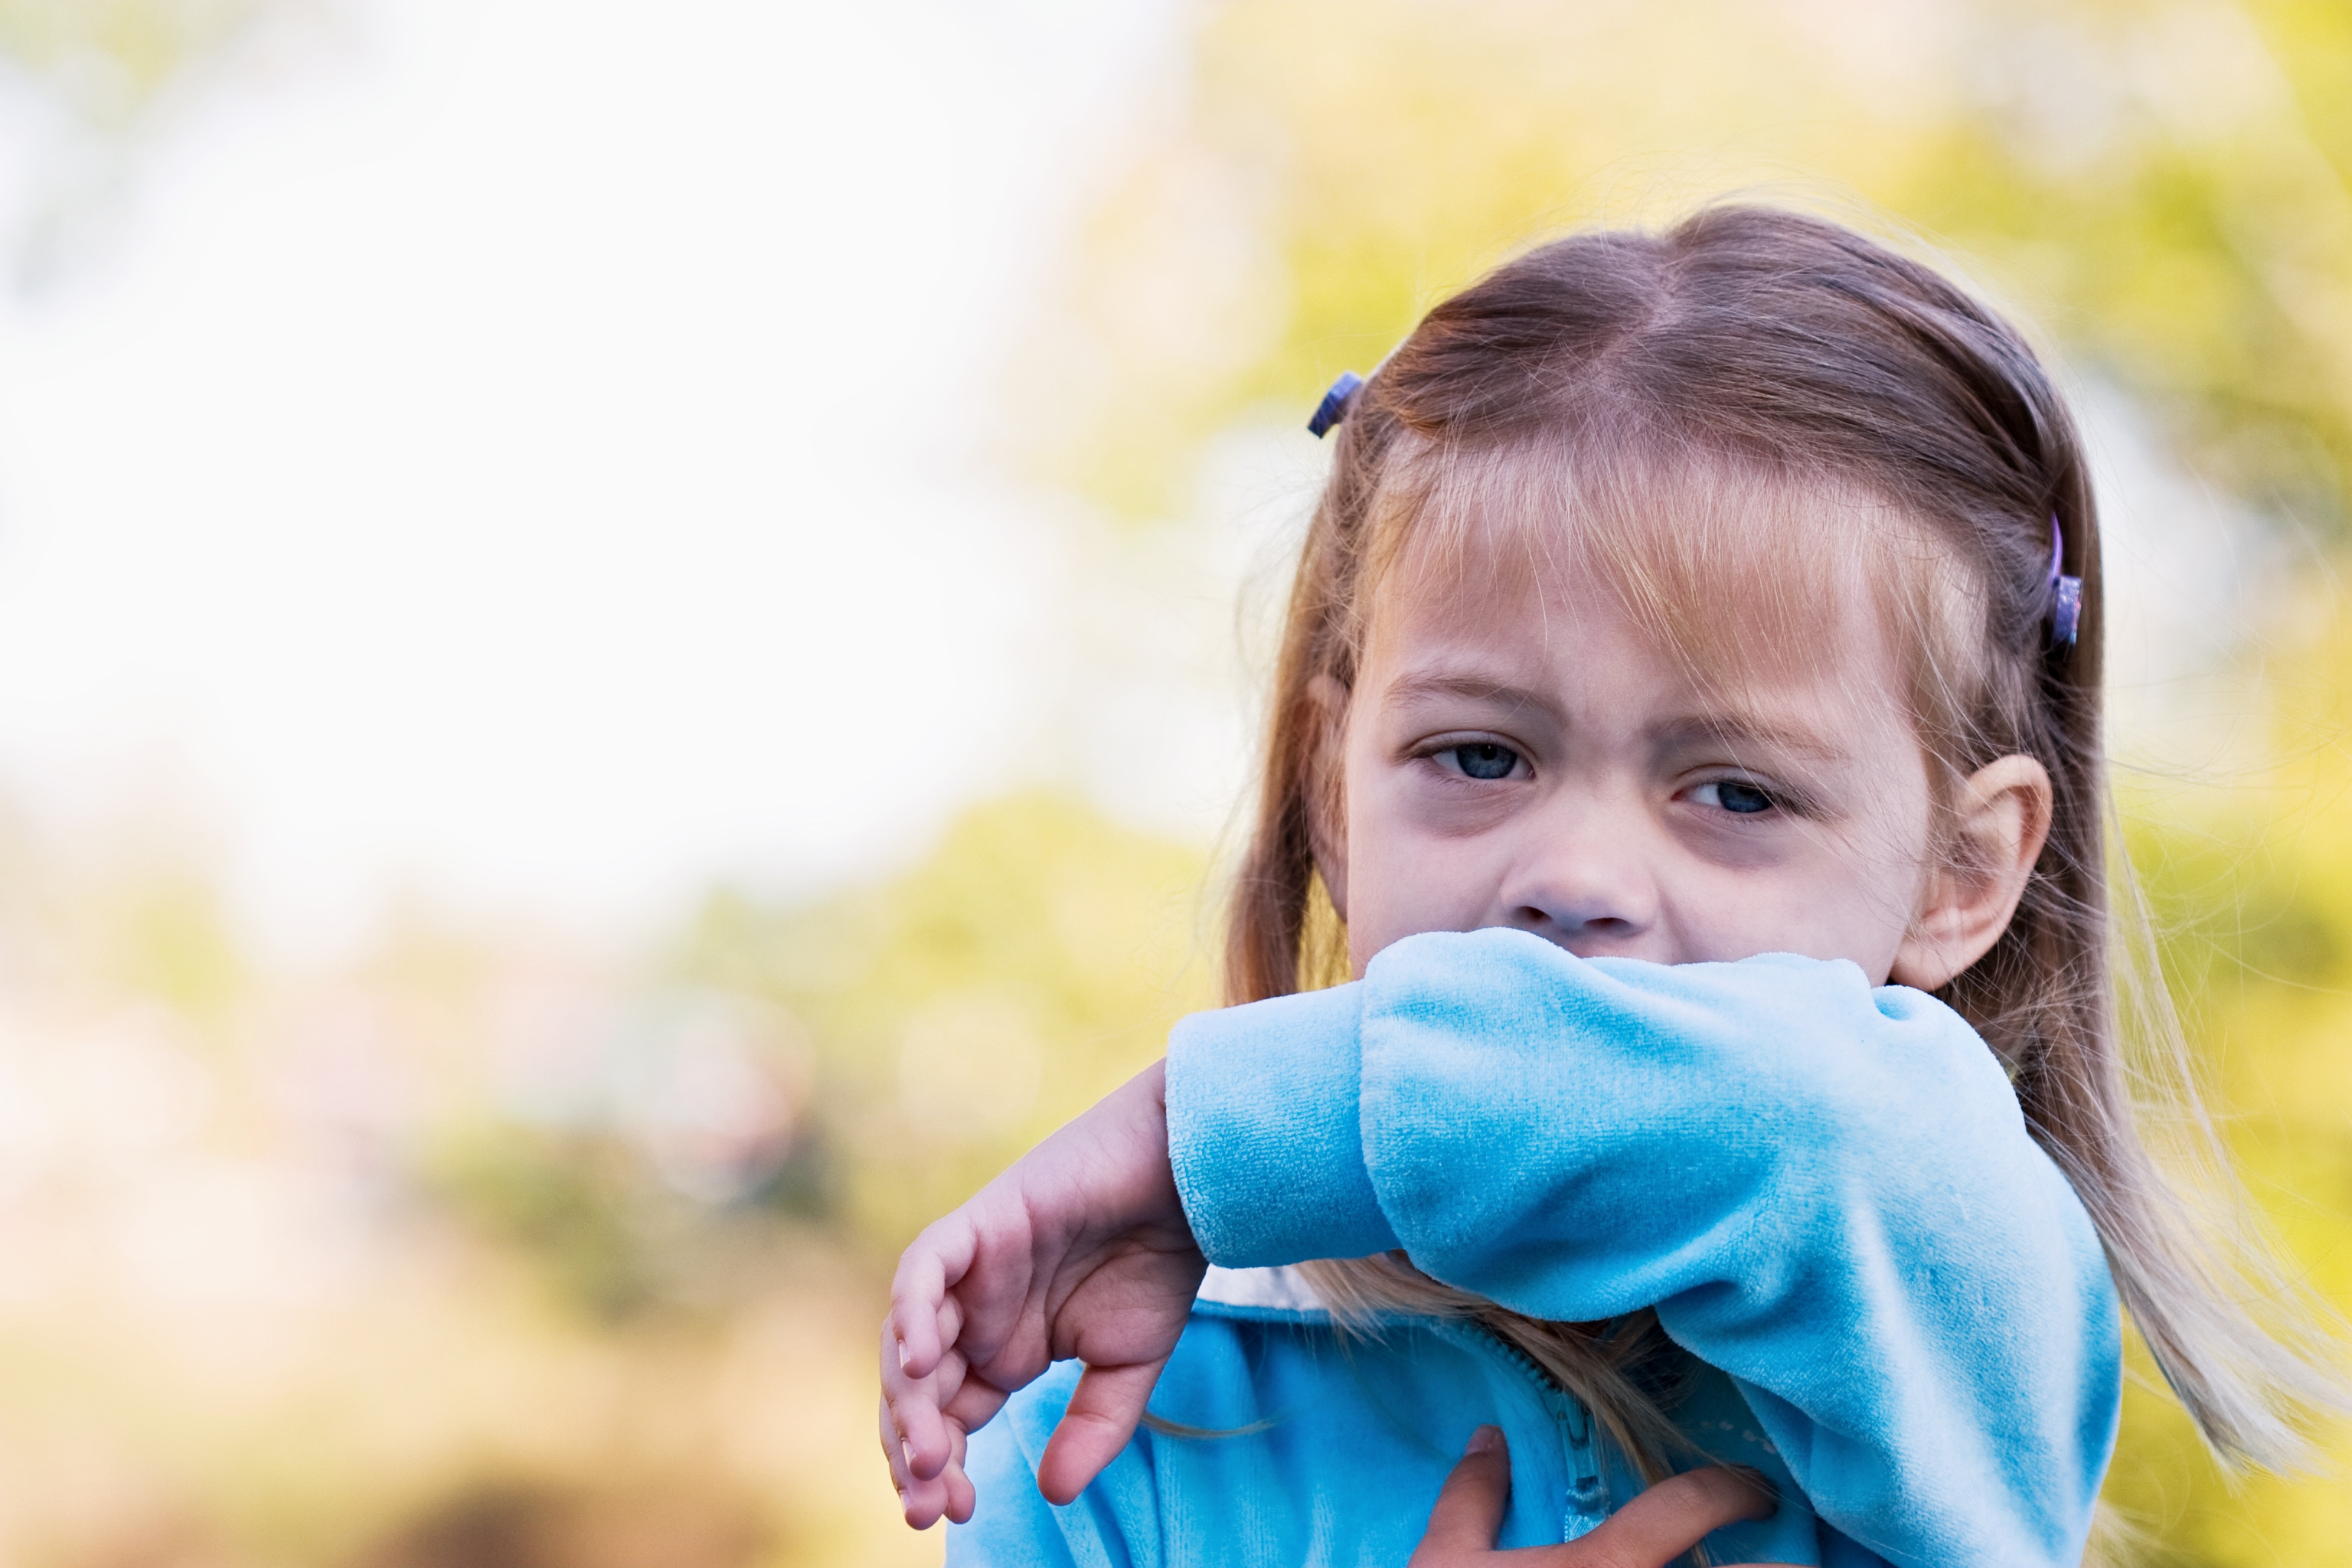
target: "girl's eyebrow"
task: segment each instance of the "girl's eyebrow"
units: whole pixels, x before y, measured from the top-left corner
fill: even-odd
[[[1381,706],[1391,710],[1406,707],[1419,700],[1445,698],[1463,699],[1505,707],[1514,710],[1533,710],[1557,718],[1558,702],[1538,689],[1518,686],[1490,675],[1431,673],[1403,677],[1391,683],[1381,698]]]
[[[1649,734],[1661,751],[1673,751],[1716,744],[1736,749],[1747,745],[1783,757],[1827,764],[1848,762],[1851,752],[1809,727],[1769,719],[1756,713],[1733,711],[1685,716],[1669,720],[1649,728]]]

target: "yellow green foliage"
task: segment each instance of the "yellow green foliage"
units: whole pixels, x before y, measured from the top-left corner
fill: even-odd
[[[1207,864],[1199,851],[1118,828],[1068,798],[1035,794],[991,804],[965,816],[929,858],[908,873],[804,910],[773,912],[735,894],[712,899],[675,961],[691,981],[776,1000],[808,1028],[819,1060],[819,1106],[841,1214],[856,1236],[890,1253],[1034,1142],[1155,1058],[1173,1020],[1213,1001],[1202,892]]]
[[[2265,774],[2197,792],[2187,804],[2142,786],[2129,837],[2151,904],[2168,975],[2210,1097],[2250,1196],[2292,1258],[2289,1272],[2341,1310],[2352,1305],[2352,752],[2346,748],[2352,672],[2352,618],[2338,611],[2318,637],[2273,650],[2281,761]],[[2327,1431],[2313,1475],[2225,1480],[2201,1452],[2185,1418],[2151,1381],[2127,1398],[2125,1437],[2106,1495],[2143,1535],[2129,1561],[2224,1565],[2352,1563],[2352,1429]]]

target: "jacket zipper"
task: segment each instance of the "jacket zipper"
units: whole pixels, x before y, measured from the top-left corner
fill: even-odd
[[[1607,1512],[1608,1492],[1593,1434],[1593,1416],[1581,1402],[1560,1387],[1529,1355],[1482,1325],[1471,1324],[1476,1334],[1520,1372],[1535,1387],[1553,1418],[1562,1439],[1570,1486],[1561,1524],[1562,1542],[1572,1541],[1595,1527]]]

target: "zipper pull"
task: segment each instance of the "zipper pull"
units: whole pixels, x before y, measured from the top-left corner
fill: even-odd
[[[1607,1516],[1608,1492],[1594,1447],[1592,1416],[1581,1402],[1564,1391],[1553,1391],[1549,1398],[1562,1435],[1569,1481],[1564,1539],[1572,1541],[1594,1529]]]

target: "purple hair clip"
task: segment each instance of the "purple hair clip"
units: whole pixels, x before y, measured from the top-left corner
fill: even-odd
[[[2053,547],[2047,584],[2052,596],[2051,634],[2053,645],[2073,647],[2077,639],[2083,583],[2081,578],[2063,573],[2063,538],[2057,514],[2051,514]]]
[[[1310,434],[1320,439],[1343,420],[1354,394],[1364,384],[1363,378],[1351,371],[1343,371],[1329,387],[1307,425]]]

